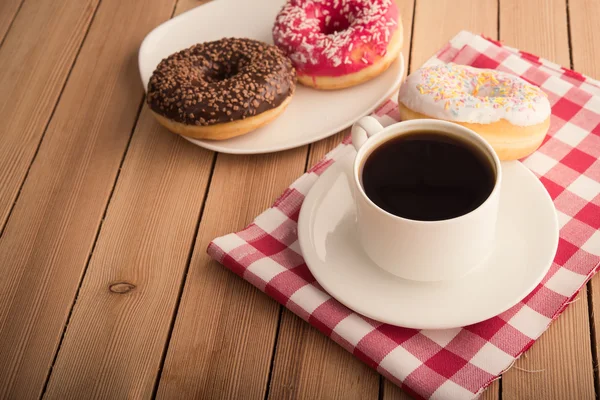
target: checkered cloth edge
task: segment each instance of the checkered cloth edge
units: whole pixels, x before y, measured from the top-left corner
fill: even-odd
[[[501,70],[516,74],[541,87],[548,95],[552,106],[551,129],[540,149],[522,162],[539,177],[554,201],[561,229],[558,251],[550,270],[541,283],[521,302],[507,311],[486,321],[462,328],[443,330],[416,330],[383,324],[353,312],[328,295],[313,278],[302,258],[297,239],[297,219],[303,199],[319,176],[333,163],[353,151],[349,137],[288,188],[273,206],[260,215],[244,230],[215,239],[208,247],[208,254],[295,313],[416,398],[447,399],[473,399],[524,353],[574,298],[599,267],[600,252],[600,86],[596,81],[568,70],[535,56],[499,44],[468,32],[461,32],[426,63],[451,62]],[[373,114],[384,126],[399,120],[397,104],[390,99]]]

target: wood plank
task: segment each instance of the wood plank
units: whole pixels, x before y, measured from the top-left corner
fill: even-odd
[[[600,55],[597,50],[600,46],[600,37],[597,33],[598,25],[600,18],[600,9],[597,2],[592,0],[568,0],[569,10],[572,60],[573,68],[577,71],[596,79],[600,79]],[[596,396],[600,391],[598,384],[600,380],[598,365],[598,356],[600,352],[600,311],[600,276],[596,275],[588,285],[589,294],[591,294],[591,304],[588,304],[593,326],[592,333],[593,355]]]
[[[2,44],[3,40],[11,25],[20,7],[24,0],[5,0],[2,2],[0,2],[0,45]]]
[[[565,0],[534,0],[530,1],[510,0],[500,0],[500,39],[507,44],[548,59],[564,66],[568,67],[570,63]]]
[[[311,146],[309,153],[309,157],[307,165],[309,168],[313,166],[326,156],[326,154],[337,146],[344,138],[350,134],[350,128],[347,128],[342,131],[334,135],[313,144]]]
[[[87,397],[118,398],[125,393],[134,398],[150,398],[153,389],[190,252],[212,165],[213,153],[197,147],[161,128],[148,110],[145,106],[131,143],[92,258],[88,268],[54,368],[45,397],[58,399]]]
[[[571,305],[530,350],[514,364],[513,368],[504,374],[502,388],[504,398],[526,399],[531,398],[560,399],[571,398],[584,399],[595,398],[590,346],[590,331],[586,290],[584,289],[579,295],[577,302]],[[500,4],[501,38],[508,44],[548,58],[567,67],[570,63],[566,17],[566,5],[564,0],[522,2],[515,0],[502,0]]]
[[[589,326],[587,316],[588,310],[586,290],[582,290],[578,297],[578,301],[570,305],[560,317],[551,326],[532,347],[529,351],[516,362],[512,368],[503,375],[502,390],[502,397],[508,399],[522,399],[541,398],[550,400],[573,399],[595,399],[593,371],[590,348]]]
[[[402,50],[402,53],[406,63],[407,69],[409,64],[411,53],[410,55],[412,37],[413,25],[413,21],[415,4],[415,0],[396,0],[396,4],[398,5],[400,16],[403,26],[403,32],[404,42]]]
[[[413,44],[411,55],[410,71],[417,69],[450,39],[461,30],[468,30],[475,33],[482,33],[492,38],[497,38],[497,17],[498,9],[496,0],[477,1],[465,0],[456,1],[450,0],[441,1],[437,0],[417,0],[415,14]],[[386,378],[384,382],[383,399],[387,400],[398,399],[398,400],[411,398],[403,392]],[[499,399],[499,385],[496,381],[484,393],[481,398],[488,400]]]
[[[403,391],[397,386],[392,383],[386,379],[384,382],[383,390],[383,394],[382,398],[386,400],[411,400],[414,398]]]
[[[474,33],[481,34],[491,37],[497,37],[497,1],[493,0],[476,1],[470,0],[445,1],[435,0],[417,0],[415,15],[413,46],[411,57],[411,70],[417,69],[449,40],[461,30],[469,30]]]
[[[26,0],[22,6],[0,48],[0,94],[0,132],[2,132],[2,144],[0,148],[0,233],[4,227],[10,211],[27,172],[60,94],[93,15],[99,0],[70,0],[58,2],[54,0]],[[0,31],[4,20],[8,18],[11,10],[16,10],[15,0],[2,0],[0,7]]]
[[[253,156],[240,156],[219,154],[217,160],[181,303],[157,394],[158,398],[201,398],[220,399],[239,398],[252,399],[264,397],[279,313],[279,304],[210,258],[206,253],[207,246],[213,238],[243,228],[272,203],[294,179],[303,172],[306,156],[306,146],[283,152]]]
[[[334,399],[377,399],[379,390],[379,375],[365,364],[360,362],[350,353],[288,310],[284,310],[280,331],[270,387],[269,399],[315,399],[324,397]]]
[[[101,4],[41,145],[0,243],[0,263],[3,267],[3,277],[0,281],[0,371],[9,371],[0,376],[0,398],[37,398],[42,391],[90,253],[143,97],[136,61],[138,45],[149,30],[171,15],[173,2],[140,0],[134,1],[104,0]],[[63,30],[62,25],[75,22],[66,17],[56,29]],[[55,8],[67,7],[53,2]],[[47,33],[54,38],[56,33]]]
[[[600,8],[597,0],[569,0],[570,33],[571,37],[571,47],[574,69],[579,72],[596,79],[600,79],[600,55],[597,50],[600,48],[600,36],[598,33],[598,21],[600,21]]]
[[[387,380],[383,392],[383,399],[388,400],[410,400],[413,398],[404,392],[397,386],[390,383]],[[500,380],[495,380],[478,398],[478,400],[497,400],[499,397]]]
[[[479,400],[496,400],[500,398],[500,387],[501,379],[492,382],[486,389],[478,399]]]

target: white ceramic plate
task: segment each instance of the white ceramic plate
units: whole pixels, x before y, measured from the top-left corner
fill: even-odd
[[[319,91],[299,85],[290,105],[277,119],[270,124],[246,135],[224,141],[188,140],[202,147],[219,152],[238,154],[251,154],[273,152],[292,148],[320,140],[336,133],[349,126],[361,117],[369,114],[380,104],[391,96],[399,86],[404,72],[404,60],[401,56],[388,70],[376,78],[359,86],[337,91]],[[248,37],[272,43],[271,31],[276,15],[284,3],[283,0],[217,0],[182,14],[160,25],[147,35],[142,44],[139,53],[139,66],[142,82],[146,89],[150,77],[160,61],[171,54],[200,42],[215,40],[225,37]]]
[[[497,232],[497,246],[487,262],[464,277],[450,281],[436,282],[417,282],[399,278],[377,267],[362,251],[356,237],[355,214],[350,185],[353,154],[335,163],[317,181],[304,201],[299,218],[299,239],[302,252],[310,271],[325,290],[343,304],[361,314],[379,321],[400,326],[422,329],[443,329],[465,326],[485,320],[501,313],[519,302],[542,280],[552,263],[558,244],[558,225],[554,206],[546,190],[537,178],[520,162],[506,162],[502,164],[503,174]]]

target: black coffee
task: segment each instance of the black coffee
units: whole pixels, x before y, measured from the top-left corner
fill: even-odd
[[[440,132],[430,131],[421,131],[403,135],[385,142],[371,152],[364,164],[362,174],[362,184],[367,195],[376,205],[394,215],[414,220],[431,221],[449,219],[463,215],[475,209],[487,199],[495,185],[495,170],[491,161],[479,151],[475,150],[471,144]]]

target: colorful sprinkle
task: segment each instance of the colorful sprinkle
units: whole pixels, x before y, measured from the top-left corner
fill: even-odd
[[[507,75],[499,75],[494,71],[467,68],[450,64],[443,64],[430,67],[423,68],[418,71],[422,76],[421,83],[415,86],[421,95],[431,95],[434,101],[444,101],[444,109],[459,109],[465,107],[479,108],[484,107],[505,108],[507,112],[514,108],[532,108],[534,102],[541,96],[547,96],[537,87],[527,84],[523,81],[518,81]]]
[[[516,76],[502,72],[454,64],[440,64],[422,68],[409,75],[400,89],[399,101],[412,110],[437,118],[461,122],[481,123],[485,124],[504,119],[516,125],[524,126],[538,124],[548,119],[551,110],[547,95],[539,88]]]

